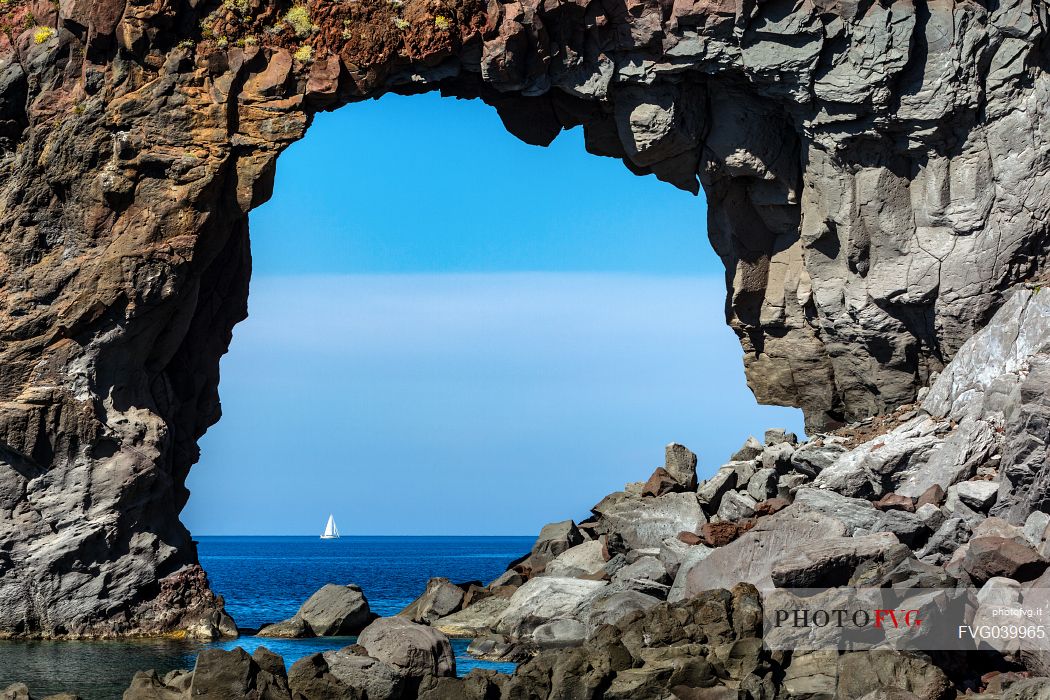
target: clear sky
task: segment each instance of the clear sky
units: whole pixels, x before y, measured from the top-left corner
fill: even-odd
[[[724,322],[724,273],[706,238],[704,201],[662,182],[632,175],[619,161],[588,155],[579,129],[563,133],[548,149],[525,145],[506,133],[495,111],[480,103],[425,96],[390,96],[319,117],[306,138],[280,158],[274,199],[252,214],[253,275],[248,320],[236,327],[231,351],[222,362],[223,419],[201,440],[202,458],[188,480],[193,494],[182,518],[195,534],[319,534],[330,511],[344,534],[534,534],[545,521],[585,518],[591,505],[629,481],[643,480],[660,464],[666,442],[681,441],[699,453],[702,476],[711,474],[747,436],[778,425],[802,432],[800,411],[758,406],[745,384],[739,344]]]

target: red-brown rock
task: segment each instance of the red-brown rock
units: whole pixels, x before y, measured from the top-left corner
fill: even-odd
[[[1033,549],[1023,544],[1018,539],[999,537],[977,537],[968,542],[968,549],[961,567],[973,580],[975,584],[981,584],[996,576],[1002,576],[1023,582],[1037,578],[1047,567],[1047,562]]]
[[[693,546],[703,543],[703,539],[696,533],[688,531],[682,531],[677,535],[677,539],[688,545]]]
[[[883,511],[892,510],[899,510],[909,512],[914,512],[916,508],[916,503],[912,498],[896,493],[890,493],[885,495],[881,498],[873,502],[873,506],[878,509]]]
[[[671,476],[671,474],[662,467],[658,467],[653,473],[647,481],[642,490],[642,496],[659,496],[669,493],[682,490],[681,484]]]
[[[785,498],[775,497],[759,502],[754,509],[757,516],[762,516],[771,515],[785,508],[790,504]]]
[[[921,494],[915,502],[915,508],[916,510],[924,505],[929,504],[940,506],[946,495],[944,490],[939,484],[934,484]]]
[[[725,522],[721,523],[707,523],[702,526],[700,533],[702,543],[712,547],[718,547],[726,545],[735,540],[745,530],[739,524],[730,522]]]

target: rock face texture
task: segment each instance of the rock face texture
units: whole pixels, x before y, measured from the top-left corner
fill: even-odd
[[[391,91],[441,90],[448,95],[482,99],[495,107],[509,130],[529,143],[548,144],[562,129],[583,125],[588,152],[623,159],[628,168],[709,196],[709,236],[727,268],[727,319],[741,340],[750,384],[761,401],[802,406],[812,427],[861,418],[909,401],[1001,303],[1004,289],[1032,276],[1046,257],[1050,180],[1050,87],[1045,12],[1030,0],[910,3],[758,2],[565,2],[307,1],[11,0],[0,7],[0,295],[0,635],[59,636],[149,634],[187,629],[208,637],[233,631],[197,564],[194,545],[178,517],[187,499],[185,477],[198,456],[197,439],[219,418],[218,363],[246,309],[250,265],[247,214],[270,196],[277,155],[304,134],[314,113]]]

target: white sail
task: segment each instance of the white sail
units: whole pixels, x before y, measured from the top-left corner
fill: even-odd
[[[339,532],[334,520],[334,515],[330,514],[324,532],[321,536],[322,539],[334,539],[340,537]]]

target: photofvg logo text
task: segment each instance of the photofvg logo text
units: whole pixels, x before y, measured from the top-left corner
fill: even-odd
[[[870,628],[881,629],[887,624],[895,628],[908,628],[921,626],[922,622],[919,609],[909,609],[905,610],[895,609],[854,610],[840,609],[828,610],[818,609],[814,610],[794,608],[794,609],[774,609],[775,627],[779,628],[787,626],[798,628],[823,628],[831,626],[839,628],[852,627],[858,629]]]
[[[1002,651],[1050,651],[1050,589],[1035,588],[1024,591],[1009,589],[967,588],[943,589],[895,588],[770,589],[762,592],[764,612],[764,643],[769,649],[802,651],[827,649],[856,650],[883,648],[932,651],[936,650],[967,651],[993,648]]]

